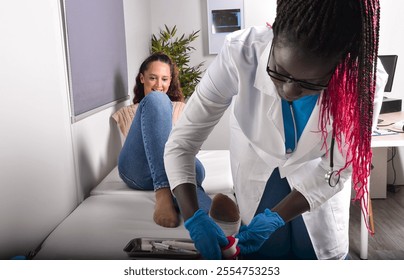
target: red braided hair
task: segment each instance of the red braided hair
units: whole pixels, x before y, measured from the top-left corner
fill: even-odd
[[[324,139],[326,139],[325,127],[332,117],[333,134],[341,150],[341,140],[342,134],[349,145],[346,164],[340,171],[344,169],[351,164],[353,169],[353,186],[356,192],[355,200],[360,200],[362,208],[363,214],[368,215],[368,179],[370,174],[372,154],[371,145],[371,140],[373,117],[373,105],[376,86],[376,76],[378,41],[380,7],[378,1],[360,1],[361,5],[363,34],[361,47],[357,57],[352,57],[349,53],[345,58],[337,67],[323,98],[321,111],[322,117],[320,126],[323,132]]]
[[[321,104],[321,116],[319,125],[322,132],[325,146],[327,137],[326,125],[332,121],[333,135],[340,150],[344,138],[347,147],[347,154],[345,166],[338,171],[340,172],[352,164],[353,174],[353,186],[356,192],[355,200],[360,200],[364,216],[368,216],[368,180],[372,158],[371,141],[371,132],[373,117],[373,104],[376,85],[376,69],[379,39],[380,6],[378,0],[309,0],[305,1],[297,0],[278,0],[277,16],[273,26],[275,38],[280,34],[286,37],[290,42],[294,42],[321,57],[340,57],[340,61],[337,66],[328,88],[322,95]]]

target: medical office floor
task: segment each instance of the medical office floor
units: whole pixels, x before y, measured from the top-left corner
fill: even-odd
[[[404,186],[399,186],[387,191],[387,199],[372,199],[372,205],[374,220],[375,232],[374,236],[369,236],[368,259],[371,260],[404,260]],[[356,202],[351,204],[350,223],[350,256],[352,260],[360,260],[360,207],[358,202]]]

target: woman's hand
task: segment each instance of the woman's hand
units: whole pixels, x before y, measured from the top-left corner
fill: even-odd
[[[271,235],[274,232],[285,224],[284,220],[275,212],[268,209],[264,209],[266,210],[262,213],[256,215],[248,226],[242,226],[239,232],[236,236],[238,239],[238,245],[240,249],[241,254],[249,254],[258,251],[263,244]]]
[[[204,259],[222,259],[221,247],[224,247],[228,245],[228,241],[223,231],[203,210],[200,209],[195,212],[193,216],[186,220],[184,225],[189,232],[192,240],[193,240],[196,248],[200,253]]]

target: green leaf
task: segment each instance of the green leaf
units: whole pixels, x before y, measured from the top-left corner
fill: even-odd
[[[200,30],[194,31],[187,35],[185,33],[176,38],[177,30],[176,24],[171,28],[164,24],[164,29],[160,30],[159,35],[153,34],[151,38],[151,53],[158,52],[163,52],[170,56],[177,65],[180,74],[179,77],[184,96],[187,98],[193,93],[196,86],[199,82],[203,73],[202,68],[205,62],[201,62],[195,66],[189,66],[191,53],[196,49],[190,45],[193,42],[199,37]]]

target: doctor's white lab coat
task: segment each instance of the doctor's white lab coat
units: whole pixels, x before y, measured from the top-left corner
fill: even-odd
[[[195,183],[194,158],[202,144],[227,108],[231,105],[230,122],[231,137],[230,143],[231,165],[236,197],[243,223],[248,224],[253,217],[263,194],[266,183],[274,169],[278,167],[282,178],[286,177],[292,189],[297,189],[307,200],[310,206],[310,211],[302,214],[318,259],[344,259],[349,249],[349,238],[348,233],[351,190],[351,168],[345,169],[337,186],[331,188],[325,180],[325,175],[329,168],[329,154],[326,150],[318,124],[320,115],[318,103],[314,108],[310,118],[300,138],[296,149],[290,157],[286,157],[281,101],[272,81],[265,71],[273,35],[272,30],[266,27],[255,27],[229,34],[220,53],[211,64],[189,101],[181,117],[174,128],[166,145],[165,154],[165,165],[171,188],[183,183]],[[387,77],[383,69],[378,69],[377,94],[374,119],[377,119],[384,87]],[[334,153],[334,169],[344,167],[346,151],[338,149],[335,144]],[[328,128],[327,149],[330,148],[332,129],[331,124]]]

